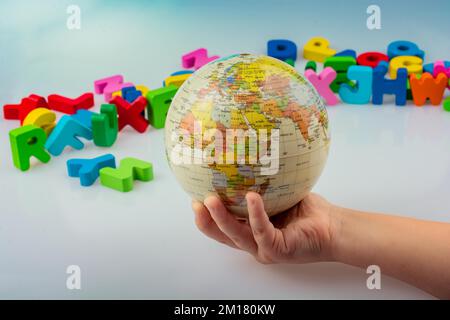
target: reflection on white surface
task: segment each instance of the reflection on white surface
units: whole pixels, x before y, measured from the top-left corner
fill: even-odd
[[[428,298],[426,294],[394,279],[383,277],[381,291],[367,291],[365,270],[332,263],[324,263],[300,266],[290,265],[262,266],[246,255],[227,248],[204,237],[195,228],[188,198],[175,181],[165,159],[162,131],[151,129],[144,135],[126,129],[112,148],[100,149],[89,143],[83,151],[68,150],[45,165],[37,164],[29,172],[21,173],[12,166],[7,133],[18,124],[14,121],[0,121],[1,187],[0,218],[0,298],[287,298]],[[438,18],[446,11],[433,12],[417,4],[421,18],[436,21],[435,26],[427,26],[414,38],[394,15],[397,4],[383,4],[392,8],[384,17],[383,30],[372,34],[364,27],[366,3],[362,4],[361,22],[352,19],[353,37],[338,32],[331,17],[324,23],[306,16],[306,3],[272,8],[268,4],[262,7],[260,18],[238,19],[241,11],[226,7],[207,16],[205,8],[174,10],[161,4],[149,8],[104,6],[100,9],[84,1],[78,1],[82,11],[82,29],[76,32],[65,29],[65,8],[69,3],[49,1],[43,4],[9,1],[0,5],[8,14],[0,21],[2,41],[0,103],[14,103],[30,93],[46,94],[55,93],[72,96],[91,89],[96,78],[122,72],[128,80],[158,88],[164,77],[180,68],[180,55],[201,46],[207,46],[213,54],[227,55],[236,51],[264,53],[266,40],[275,37],[289,38],[301,45],[307,38],[319,34],[329,37],[343,49],[371,50],[380,48],[396,38],[407,37],[426,48],[431,60],[449,52],[449,42],[430,40],[429,33],[439,37],[449,29],[449,21]],[[332,138],[330,156],[325,170],[314,191],[342,206],[450,222],[450,203],[448,196],[450,184],[450,114],[436,107],[417,108],[410,105],[400,108],[389,103],[380,107],[339,105],[329,108]],[[66,160],[75,157],[92,157],[111,152],[118,160],[129,155],[154,162],[155,180],[147,184],[136,182],[134,192],[123,194],[100,186],[97,181],[92,188],[79,187],[79,181],[66,175]],[[82,271],[82,291],[68,291],[65,286],[67,265],[78,264]],[[280,22],[269,26],[266,22],[271,15]],[[226,16],[232,12],[236,17],[232,26]],[[297,67],[302,70],[303,60]]]

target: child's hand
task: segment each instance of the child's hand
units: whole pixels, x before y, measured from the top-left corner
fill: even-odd
[[[265,211],[261,197],[255,193],[247,193],[249,221],[244,223],[228,212],[220,200],[215,197],[206,198],[204,206],[201,202],[193,202],[197,227],[209,237],[233,247],[247,251],[261,263],[303,263],[319,261],[336,261],[366,269],[369,265],[377,265],[384,273],[405,281],[441,298],[450,299],[450,224],[426,221],[394,216],[363,212],[334,206],[318,195],[310,194],[294,207],[269,219]]]
[[[197,201],[193,201],[193,209],[195,213],[197,226],[205,235],[234,248],[245,250],[254,256],[259,262],[268,263],[286,262],[291,263],[302,263],[331,260],[332,256],[331,250],[335,224],[331,215],[333,206],[321,197],[315,194],[310,194],[294,207],[269,219],[264,209],[263,201],[259,194],[250,191],[246,197],[248,205],[249,217],[249,222],[241,222],[227,210],[218,197],[213,196],[206,199],[204,205]]]

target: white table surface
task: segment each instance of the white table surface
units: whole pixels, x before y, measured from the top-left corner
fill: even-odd
[[[306,265],[261,265],[247,255],[205,238],[195,227],[188,197],[179,186],[171,173],[165,158],[162,130],[150,129],[145,135],[126,129],[112,148],[101,149],[88,142],[82,151],[68,150],[46,164],[36,164],[25,174],[13,167],[7,133],[19,123],[1,119],[0,124],[0,195],[0,298],[154,298],[206,298],[291,299],[329,298],[409,299],[432,298],[425,293],[397,280],[382,276],[382,290],[367,290],[365,270],[334,263],[322,263]],[[121,72],[128,81],[157,88],[165,77],[181,68],[180,59],[182,54],[202,46],[222,56],[238,52],[264,53],[267,40],[275,38],[290,38],[301,48],[308,38],[319,35],[328,37],[336,49],[384,50],[390,41],[403,38],[418,42],[428,55],[427,61],[450,58],[450,42],[435,39],[448,39],[449,20],[443,18],[450,7],[447,1],[432,1],[433,5],[415,4],[415,12],[403,1],[378,1],[382,8],[383,30],[368,31],[365,24],[368,1],[348,1],[348,5],[332,7],[333,1],[300,2],[288,1],[278,3],[249,1],[245,6],[236,1],[214,6],[198,1],[193,3],[156,1],[148,4],[113,1],[76,1],[82,11],[82,29],[77,31],[67,31],[65,10],[70,1],[46,1],[42,4],[32,1],[1,1],[0,104],[14,103],[31,93],[46,95],[53,93],[74,96],[93,89],[93,80]],[[440,221],[450,222],[450,114],[437,107],[394,107],[392,98],[387,98],[387,103],[381,107],[340,105],[328,108],[331,126],[332,142],[328,163],[314,191],[342,206]],[[132,156],[152,161],[156,179],[149,183],[136,183],[133,192],[124,194],[100,186],[98,181],[90,188],[81,187],[78,180],[67,176],[66,159],[92,157],[111,152],[118,158]],[[79,264],[82,274],[82,290],[66,289],[66,267]],[[406,22],[420,18],[434,22],[412,33]],[[409,16],[410,20],[396,19],[399,13]],[[97,96],[96,111],[103,100]],[[305,61],[300,61],[297,68],[301,71]]]

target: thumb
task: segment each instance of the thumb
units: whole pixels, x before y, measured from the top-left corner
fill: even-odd
[[[255,240],[259,248],[266,249],[271,248],[275,237],[276,232],[275,228],[271,222],[264,208],[264,204],[261,196],[257,193],[253,192],[249,192],[246,196],[247,204],[249,215],[249,221],[252,231]]]

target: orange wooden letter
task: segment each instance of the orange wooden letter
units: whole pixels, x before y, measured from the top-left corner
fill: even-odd
[[[441,73],[435,78],[429,73],[425,73],[419,78],[414,74],[410,74],[410,83],[414,102],[416,106],[423,106],[426,102],[427,98],[429,98],[432,105],[437,106],[441,104],[447,84],[448,78],[445,74]]]

